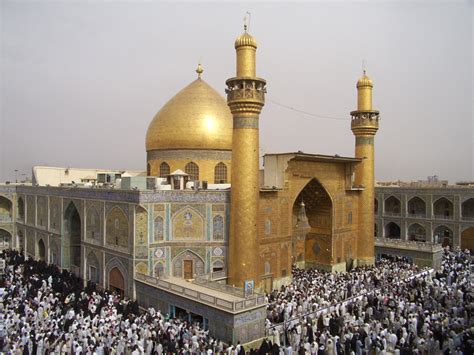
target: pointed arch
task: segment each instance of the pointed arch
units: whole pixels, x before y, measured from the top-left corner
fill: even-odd
[[[321,247],[323,245],[328,245],[331,243],[333,222],[333,200],[327,189],[316,178],[312,178],[301,189],[292,202],[292,222],[293,230],[291,254],[291,260],[299,260],[303,254],[306,267],[307,266],[325,264],[331,263],[331,248]],[[301,232],[297,227],[299,219],[304,219],[305,228]],[[304,204],[304,211],[301,213],[302,201]],[[300,214],[305,214],[305,217]]]
[[[407,214],[412,217],[426,217],[426,204],[424,200],[417,196],[415,196],[410,199],[407,204]]]
[[[401,211],[401,204],[400,199],[392,195],[385,199],[384,204],[384,214],[391,215],[399,215]]]
[[[67,251],[65,255],[69,254],[69,258],[66,262],[65,267],[69,267],[73,266],[80,267],[81,263],[81,246],[82,224],[80,215],[75,203],[71,201],[66,209],[64,214],[65,224],[65,240],[64,247]]]
[[[393,222],[390,222],[386,224],[384,230],[385,230],[385,234],[383,235],[387,238],[394,239],[400,239],[401,237],[401,232],[400,227],[397,223]]]
[[[435,217],[435,218],[442,219],[452,219],[454,214],[454,206],[452,202],[450,200],[445,197],[441,197],[434,201],[433,204],[433,213]]]
[[[127,296],[128,292],[128,274],[127,269],[118,257],[114,257],[106,264],[105,269],[106,280],[105,285],[106,288],[113,290],[123,295]]]
[[[417,223],[414,223],[409,226],[408,231],[408,239],[414,241],[420,241],[425,242],[426,240],[426,229],[421,225]]]
[[[174,257],[172,261],[172,273],[174,277],[185,278],[187,270],[186,271],[184,263],[189,264],[190,262],[192,268],[191,272],[193,276],[195,275],[199,276],[204,274],[204,269],[205,263],[203,259],[195,252],[190,249],[186,249]]]
[[[172,234],[171,234],[173,239],[196,240],[200,240],[204,239],[204,229],[205,225],[203,216],[201,214],[197,209],[189,205],[185,206],[174,213],[171,220]]]

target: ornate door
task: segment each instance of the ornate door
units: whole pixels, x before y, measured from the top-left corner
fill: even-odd
[[[193,261],[191,260],[183,260],[183,275],[184,279],[192,279],[193,277]]]

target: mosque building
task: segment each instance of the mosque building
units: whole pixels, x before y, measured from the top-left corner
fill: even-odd
[[[292,264],[332,271],[344,271],[357,265],[374,264],[374,139],[379,123],[379,113],[372,108],[372,81],[365,73],[357,83],[358,100],[357,109],[351,113],[351,128],[355,136],[355,158],[293,152],[278,154],[267,154],[263,157],[264,169],[259,168],[259,116],[265,105],[266,81],[256,74],[257,40],[246,31],[235,40],[236,60],[236,75],[226,81],[227,101],[203,80],[203,67],[197,66],[197,78],[168,101],[151,121],[146,134],[147,172],[89,170],[66,168],[34,167],[32,185],[12,184],[0,186],[0,229],[4,243],[24,250],[27,255],[53,263],[101,286],[137,299],[143,307],[154,306],[171,314],[201,321],[216,336],[222,339],[245,342],[264,335],[265,303],[263,293],[290,282]]]

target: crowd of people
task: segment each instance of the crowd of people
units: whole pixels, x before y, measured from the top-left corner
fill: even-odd
[[[469,252],[445,250],[441,269],[433,273],[421,270],[402,260],[386,260],[373,267],[360,268],[345,274],[331,274],[315,271],[294,270],[294,281],[288,286],[271,294],[268,309],[269,321],[286,321],[282,325],[269,327],[275,343],[285,346],[287,353],[316,354],[472,354],[474,350],[474,325],[470,318],[473,305],[472,283],[470,277],[471,258]],[[324,311],[316,312],[322,307],[326,307]]]
[[[228,347],[221,341],[211,338],[199,324],[193,324],[177,318],[172,318],[151,308],[140,313],[137,303],[108,291],[98,291],[93,283],[84,288],[82,280],[65,270],[61,272],[56,266],[25,258],[18,251],[5,251],[2,256],[8,263],[2,279],[0,310],[0,351],[13,354],[99,354],[174,354],[223,353]],[[242,348],[239,343],[233,350]]]
[[[313,269],[305,270],[294,266],[292,270],[292,282],[287,286],[282,286],[280,290],[276,290],[268,296],[269,304],[267,312],[268,323],[278,323],[313,312],[319,309],[340,304],[341,302],[383,285],[409,278],[422,271],[420,268],[403,258],[389,258],[378,261],[376,266],[369,266],[357,267],[346,273],[331,273]]]
[[[306,354],[310,355],[389,354],[471,354],[474,348],[474,325],[471,320],[472,304],[472,286],[470,278],[470,255],[466,252],[445,250],[441,269],[432,273],[400,259],[382,260],[375,266],[358,268],[346,273],[327,273],[315,270],[293,269],[293,282],[268,295],[267,324],[269,337],[262,342],[259,350],[251,350],[249,354]],[[25,258],[19,251],[4,251],[1,257],[6,260],[6,267],[0,283],[0,352],[15,354],[193,354],[246,354],[241,344],[232,345],[213,338],[198,323],[192,324],[185,320],[170,317],[152,308],[140,312],[137,303],[110,291],[99,291],[94,284],[83,285],[83,281],[66,270],[60,271],[56,266]]]

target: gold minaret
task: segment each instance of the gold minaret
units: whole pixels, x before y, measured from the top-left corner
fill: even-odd
[[[226,83],[227,102],[233,116],[232,157],[231,188],[231,205],[228,274],[228,283],[243,288],[246,281],[257,283],[258,257],[257,224],[259,192],[259,116],[265,100],[266,84],[265,80],[256,77],[256,54],[257,44],[255,38],[248,33],[246,24],[244,28],[245,32],[235,40],[236,58],[236,77],[228,79]]]
[[[352,131],[355,136],[355,157],[363,160],[355,169],[355,185],[364,187],[359,198],[358,237],[357,245],[358,265],[370,265],[374,263],[374,186],[375,182],[374,173],[374,138],[379,126],[379,111],[373,110],[372,105],[372,95],[373,83],[364,70],[363,76],[357,81],[358,99],[357,110],[350,113],[352,118],[351,127]]]

